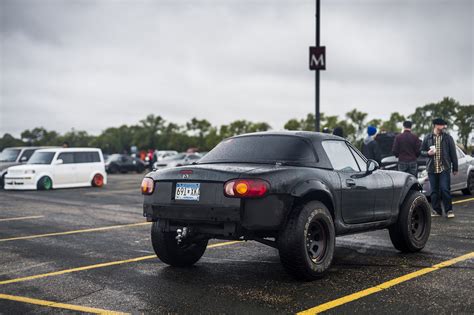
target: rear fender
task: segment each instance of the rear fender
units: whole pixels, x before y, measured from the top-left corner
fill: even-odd
[[[423,187],[419,184],[418,180],[413,176],[408,176],[404,185],[402,189],[398,203],[399,207],[400,206],[406,198],[408,194],[411,190],[422,191]]]
[[[295,185],[291,191],[291,195],[295,198],[295,205],[307,202],[313,200],[317,200],[323,202],[328,208],[331,213],[334,221],[335,219],[335,199],[332,192],[326,184],[318,180],[306,180]]]

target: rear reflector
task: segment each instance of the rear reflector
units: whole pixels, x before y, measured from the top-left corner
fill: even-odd
[[[244,198],[252,198],[263,197],[268,191],[270,187],[269,183],[263,180],[257,179],[238,179],[234,180],[231,180],[225,183],[224,188],[224,193],[227,197]]]
[[[149,195],[153,193],[154,187],[154,182],[152,178],[145,177],[142,181],[141,186],[141,190],[142,194],[147,195]]]

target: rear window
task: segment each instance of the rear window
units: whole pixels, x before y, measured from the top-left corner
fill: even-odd
[[[316,159],[311,145],[302,139],[294,136],[244,136],[225,140],[220,143],[200,160],[199,164],[208,163],[230,162],[259,163],[292,162],[295,163],[315,163]]]
[[[77,163],[89,163],[100,162],[100,157],[98,152],[74,152],[74,162]]]

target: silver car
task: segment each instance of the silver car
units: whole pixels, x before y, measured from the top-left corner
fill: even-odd
[[[451,192],[458,191],[462,191],[466,195],[470,195],[474,194],[474,158],[470,156],[465,154],[458,146],[456,149],[458,160],[458,173],[455,177],[451,172]],[[431,196],[431,189],[426,168],[418,173],[418,179],[419,183],[423,186],[423,193],[427,196]]]
[[[35,151],[43,147],[11,147],[9,148],[5,148],[0,154],[0,188],[3,188],[4,184],[4,178],[6,174],[8,167],[19,165],[27,162],[32,155]]]
[[[156,170],[165,168],[181,166],[185,165],[189,165],[197,161],[202,158],[202,155],[198,153],[181,153],[177,154],[157,162],[153,165],[154,169]]]

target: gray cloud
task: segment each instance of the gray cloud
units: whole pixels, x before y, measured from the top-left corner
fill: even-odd
[[[17,134],[27,128],[38,126],[64,131],[74,128],[97,133],[109,126],[134,123],[149,113],[161,115],[169,120],[183,123],[194,116],[207,119],[216,124],[227,123],[236,119],[267,121],[278,130],[288,119],[303,116],[314,109],[314,74],[307,69],[307,46],[314,44],[314,1],[27,1],[1,0],[0,5],[0,134],[7,132]],[[387,118],[392,110],[408,114],[417,106],[451,96],[465,104],[474,103],[473,2],[469,0],[439,1],[326,1],[322,0],[322,44],[327,46],[328,60],[327,71],[322,73],[322,112],[341,115],[354,107],[369,113],[371,117]]]

